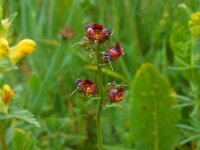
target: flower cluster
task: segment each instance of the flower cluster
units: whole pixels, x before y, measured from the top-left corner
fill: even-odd
[[[84,96],[88,96],[95,95],[97,90],[96,84],[92,81],[87,79],[83,80],[84,79],[76,79],[75,82],[77,87],[76,88],[76,89],[78,92],[83,94]],[[108,83],[107,86],[107,90],[108,92],[107,97],[110,101],[114,103],[122,101],[124,97],[124,89],[120,87],[119,86],[121,85],[117,85],[114,81],[113,83]]]
[[[188,25],[190,28],[192,36],[196,37],[199,36],[200,36],[200,12],[197,12],[192,14],[190,19],[188,23]]]
[[[7,56],[9,57],[11,62],[15,64],[16,63],[21,59],[26,56],[32,53],[35,49],[36,44],[35,43],[33,40],[27,39],[21,40],[17,45],[13,47],[9,47],[9,44],[7,40],[3,38],[0,38],[0,58]]]
[[[8,41],[6,38],[8,37],[9,29],[13,20],[16,15],[17,14],[15,14],[10,17],[2,20],[1,19],[0,26],[0,69],[0,73],[3,72],[10,71],[14,68],[16,68],[15,65],[19,60],[30,54],[34,52],[35,48],[36,45],[34,41],[30,39],[26,39],[22,40],[14,46],[10,46]],[[0,99],[0,113],[8,113],[8,110],[10,103],[14,96],[15,95],[11,87],[6,84],[5,83],[0,91],[1,96]],[[5,63],[6,65],[6,66],[4,65]]]
[[[75,44],[80,44],[80,46],[84,48],[89,54],[92,60],[92,62],[95,66],[97,73],[97,77],[96,75],[97,81],[96,83],[88,79],[78,79],[75,81],[76,87],[76,89],[70,96],[74,94],[77,91],[85,96],[89,96],[98,95],[94,98],[91,99],[94,100],[98,100],[96,119],[97,138],[98,144],[98,149],[101,150],[103,146],[101,126],[100,127],[102,107],[103,108],[107,107],[118,107],[121,105],[116,104],[124,99],[124,87],[123,89],[121,85],[119,85],[114,82],[109,83],[105,86],[104,87],[103,78],[103,67],[110,65],[112,70],[114,69],[113,68],[111,64],[112,61],[117,61],[120,57],[120,56],[124,54],[124,51],[121,46],[119,42],[116,42],[115,46],[109,46],[106,51],[102,51],[103,45],[107,45],[106,41],[107,41],[111,38],[112,34],[111,30],[104,27],[103,25],[99,24],[93,24],[91,25],[87,23],[85,25],[85,34],[86,36],[82,38],[82,40]],[[109,102],[112,104],[107,104]]]
[[[91,25],[87,23],[85,25],[85,34],[86,36],[79,42],[78,43],[85,49],[89,52],[93,52],[97,55],[95,56],[100,58],[101,63],[100,65],[98,61],[96,61],[96,65],[105,66],[104,63],[106,64],[109,62],[117,60],[120,56],[124,54],[124,51],[121,46],[119,42],[116,42],[115,46],[111,46],[105,51],[96,51],[95,47],[102,45],[105,42],[111,38],[112,34],[111,30],[106,28],[102,25],[98,24],[93,24]],[[86,79],[78,79],[75,81],[76,87],[76,91],[81,92],[84,96],[88,96],[95,95],[97,91],[97,87],[95,83],[93,81]],[[109,83],[106,87],[107,91],[107,98],[110,102],[114,103],[122,101],[124,97],[124,89],[122,88],[114,82],[113,83]],[[98,87],[99,88],[104,88],[102,87]]]

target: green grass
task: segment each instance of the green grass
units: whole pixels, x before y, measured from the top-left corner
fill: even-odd
[[[102,126],[104,141],[104,148],[110,150],[125,149],[135,149],[135,144],[130,131],[132,127],[130,124],[132,117],[130,104],[132,99],[131,94],[134,92],[131,87],[136,71],[142,63],[149,62],[155,65],[161,74],[168,78],[173,88],[182,95],[187,95],[188,85],[188,81],[182,77],[181,72],[169,70],[169,66],[175,66],[174,53],[170,45],[170,36],[176,23],[189,19],[189,14],[177,6],[181,4],[186,4],[190,11],[193,12],[200,10],[200,4],[199,0],[168,0],[164,1],[158,0],[95,0],[22,0],[15,1],[11,0],[4,0],[4,16],[6,17],[13,13],[17,12],[17,16],[13,24],[13,33],[9,40],[13,44],[23,38],[30,38],[36,41],[37,48],[33,55],[30,56],[18,64],[19,69],[13,72],[0,77],[2,84],[6,82],[13,86],[16,94],[16,98],[20,105],[35,114],[37,119],[41,123],[41,127],[37,128],[19,121],[13,121],[13,126],[9,126],[7,134],[10,149],[13,149],[12,136],[12,132],[14,127],[24,130],[26,134],[30,136],[35,146],[33,149],[48,149],[57,150],[61,149],[72,150],[92,150],[96,149],[97,138],[96,140],[95,113],[96,104],[94,101],[89,105],[85,106],[86,98],[79,94],[75,94],[70,98],[66,97],[76,88],[74,82],[76,78],[83,78],[96,79],[94,67],[90,65],[90,60],[84,50],[79,45],[72,47],[73,44],[81,40],[84,35],[84,23],[100,23],[114,30],[114,36],[111,40],[111,45],[114,45],[116,40],[120,42],[126,54],[118,61],[112,63],[115,73],[105,69],[104,83],[114,81],[128,85],[125,94],[125,100],[121,103],[123,109],[110,108],[103,111]],[[60,37],[60,31],[65,26],[69,26],[73,31],[75,37],[70,39],[64,40]],[[182,146],[176,145],[177,150],[185,150],[192,147],[191,145],[197,142],[195,140]],[[189,118],[187,114],[190,112],[191,107],[182,109],[183,115],[186,115],[181,122],[189,122]],[[183,139],[185,135],[189,136],[193,133],[183,134],[188,131],[179,132],[180,136],[179,142]]]

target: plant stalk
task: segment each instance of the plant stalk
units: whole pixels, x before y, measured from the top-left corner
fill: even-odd
[[[4,128],[2,124],[2,122],[0,122],[0,141],[2,148],[2,150],[7,150],[7,146],[6,141]]]
[[[96,119],[97,136],[98,144],[98,150],[102,150],[103,148],[102,136],[101,121],[101,116],[103,101],[104,100],[103,95],[104,97],[103,88],[103,82],[102,69],[100,65],[101,61],[100,63],[100,55],[99,57],[100,48],[98,45],[96,50],[97,66],[97,79],[98,95],[98,105]]]

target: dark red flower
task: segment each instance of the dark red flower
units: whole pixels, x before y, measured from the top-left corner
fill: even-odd
[[[110,30],[103,27],[103,25],[97,24],[89,25],[91,24],[86,23],[85,26],[86,31],[84,32],[86,32],[86,36],[91,40],[96,43],[102,43],[107,40],[111,37],[111,32]]]
[[[117,88],[119,89],[115,88],[113,89],[111,89],[108,94],[108,99],[112,102],[114,103],[122,101],[124,97],[124,89],[122,88]]]
[[[96,84],[94,84],[91,80],[85,79],[87,80],[78,79],[74,82],[77,84],[77,90],[82,93],[86,96],[88,96],[96,94]]]
[[[121,47],[119,42],[116,42],[116,46],[114,48],[113,46],[109,48],[110,49],[106,52],[111,56],[111,61],[117,60],[120,56],[124,54],[124,52],[122,48]]]

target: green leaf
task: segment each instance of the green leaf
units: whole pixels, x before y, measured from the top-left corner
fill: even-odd
[[[151,64],[143,64],[141,68],[138,70],[133,83],[132,90],[132,98],[133,96],[131,111],[132,111],[131,116],[132,137],[135,144],[137,150],[174,150],[177,140],[178,136],[178,132],[176,126],[178,120],[180,115],[179,113],[179,109],[175,109],[171,108],[176,104],[176,99],[174,95],[174,91],[171,88],[167,80],[161,76]]]
[[[11,25],[15,18],[17,14],[16,12],[14,13],[7,18],[6,18],[2,20],[1,19],[0,26],[0,33],[1,37],[8,37],[10,33],[11,30],[10,29]]]
[[[23,130],[19,129],[15,129],[14,131],[14,135],[13,139],[15,150],[30,150],[34,148],[32,148],[33,146],[33,140],[27,135],[26,134]]]
[[[7,22],[10,24],[12,24],[12,23],[16,17],[17,16],[17,12],[16,12],[12,14],[7,18]]]
[[[38,127],[40,127],[40,126],[39,122],[35,119],[34,115],[27,110],[25,110],[17,106],[17,104],[13,102],[10,106],[9,110],[7,114],[1,114],[0,112],[0,120],[6,119],[10,119],[15,118],[23,120]]]

